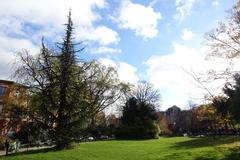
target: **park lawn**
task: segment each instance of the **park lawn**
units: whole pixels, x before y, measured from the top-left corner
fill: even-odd
[[[102,141],[90,142],[84,143],[80,143],[79,146],[73,149],[69,149],[60,151],[48,150],[41,150],[23,153],[20,153],[16,155],[6,157],[4,156],[0,157],[0,159],[7,160],[240,160],[240,137],[207,137],[199,138],[177,137],[172,138],[162,138],[151,140],[135,140],[130,141],[124,140]]]

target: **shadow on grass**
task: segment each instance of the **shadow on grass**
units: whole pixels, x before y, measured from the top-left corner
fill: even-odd
[[[236,137],[230,136],[229,137],[225,136],[220,136],[216,137],[208,137],[194,138],[190,140],[182,142],[178,142],[172,147],[176,149],[188,148],[192,148],[207,147],[220,145],[225,144],[229,144],[235,142],[240,141],[240,137]]]
[[[212,147],[220,145],[229,144],[236,142],[240,142],[240,137],[228,136],[220,136],[216,137],[208,137],[194,138],[187,141],[175,143],[172,147],[175,149],[183,149],[183,148],[187,149],[205,147]],[[215,157],[212,153],[208,152],[203,156],[196,157],[194,160],[240,160],[240,147],[238,146],[237,146],[233,148],[226,148],[226,154],[224,154],[224,158],[218,159],[220,158]]]
[[[221,159],[212,157],[198,157],[193,160],[240,160],[240,151],[237,152],[233,151],[234,152],[230,152],[230,153],[225,155],[224,158]]]
[[[189,159],[194,160],[221,160],[214,155],[212,155],[209,153],[205,153],[207,154],[196,157],[196,155],[194,154],[189,154],[179,153],[175,153],[173,154],[167,155],[162,158],[164,160],[176,160],[187,159],[191,160]]]
[[[230,149],[229,148],[230,153],[226,155],[224,159],[222,160],[240,160],[240,146],[238,146],[238,147]]]
[[[239,152],[237,153],[232,153],[228,155],[226,155],[226,157],[222,160],[240,160],[240,153]]]
[[[218,160],[220,159],[209,157],[211,158],[202,157],[198,157],[193,160]]]

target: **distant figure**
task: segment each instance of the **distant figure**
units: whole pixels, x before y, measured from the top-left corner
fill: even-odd
[[[20,144],[21,145],[19,140],[17,140],[16,143],[16,148],[15,152],[16,154],[19,150],[20,148]]]
[[[8,155],[9,149],[9,141],[6,139],[5,143],[6,155]]]
[[[17,145],[16,142],[17,144],[16,140],[14,140],[12,145],[13,147],[13,151],[17,152],[16,151],[17,146],[16,148]]]

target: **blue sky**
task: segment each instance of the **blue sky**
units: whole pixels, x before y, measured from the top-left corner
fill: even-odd
[[[0,79],[8,79],[12,72],[12,62],[15,54],[23,49],[28,49],[31,54],[37,54],[43,35],[50,46],[54,46],[54,42],[60,41],[63,34],[64,25],[70,7],[72,11],[73,21],[75,25],[75,35],[76,41],[83,41],[87,47],[84,54],[80,55],[85,60],[97,59],[104,64],[116,67],[121,80],[127,82],[135,83],[139,80],[146,80],[153,83],[154,87],[160,90],[162,97],[162,111],[171,106],[176,105],[182,108],[187,108],[189,100],[199,103],[204,103],[203,98],[206,93],[192,84],[193,83],[183,70],[194,70],[194,72],[204,72],[211,68],[218,70],[223,69],[227,64],[216,62],[206,62],[204,59],[207,53],[207,48],[202,44],[204,41],[204,34],[217,26],[217,21],[224,21],[227,16],[227,12],[238,0],[43,0],[39,1],[31,0],[9,0],[0,2]],[[214,85],[208,83],[208,87],[214,91]]]

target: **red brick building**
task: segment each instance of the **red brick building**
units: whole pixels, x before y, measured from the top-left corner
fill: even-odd
[[[13,109],[13,105],[21,107],[23,107],[27,105],[26,92],[26,87],[23,86],[16,83],[12,81],[4,80],[0,80],[0,136],[4,136],[4,137],[17,131],[19,127],[19,124],[23,121],[21,120],[19,115],[14,116],[12,119],[10,115],[13,113],[12,107]]]
[[[9,110],[8,108],[9,108],[7,104],[8,104],[8,98],[10,95],[10,89],[14,84],[15,83],[11,81],[1,80],[0,81],[0,127],[1,135],[5,135],[8,131],[7,127],[8,117],[7,119]]]

